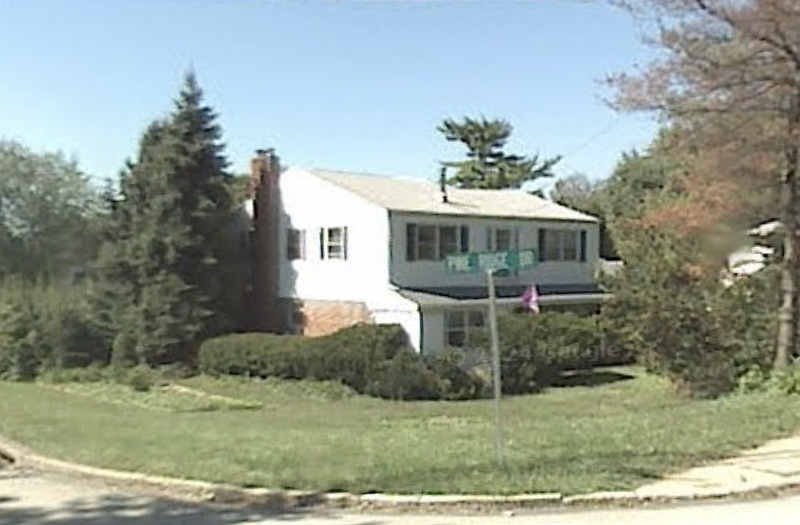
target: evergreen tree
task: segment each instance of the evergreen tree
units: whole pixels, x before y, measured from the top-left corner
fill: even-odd
[[[234,219],[235,207],[229,190],[230,182],[215,113],[203,101],[203,95],[194,75],[189,72],[171,114],[164,120],[153,123],[142,136],[138,158],[121,174],[119,197],[109,199],[105,245],[98,261],[99,278],[96,291],[112,304],[107,309],[116,339],[115,350],[129,355],[132,346],[139,362],[158,364],[178,361],[191,362],[198,344],[203,338],[221,333],[230,328],[238,306],[238,294],[229,294],[225,286],[235,263],[229,255],[227,231]]]
[[[438,129],[448,141],[461,142],[467,149],[467,160],[442,163],[447,167],[456,168],[456,173],[449,182],[461,188],[495,189],[514,188],[521,188],[525,183],[553,176],[552,168],[559,162],[560,157],[542,160],[536,155],[530,158],[507,153],[503,150],[514,128],[505,120],[474,119],[467,117],[460,122],[453,119],[445,119]]]

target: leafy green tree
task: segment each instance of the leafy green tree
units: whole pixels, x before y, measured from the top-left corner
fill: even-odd
[[[560,157],[540,159],[538,155],[527,157],[508,153],[503,150],[513,130],[512,124],[504,120],[489,120],[485,118],[475,119],[466,117],[462,120],[446,119],[438,128],[448,141],[462,143],[467,149],[467,159],[463,161],[443,162],[443,166],[455,168],[456,172],[449,182],[461,188],[491,189],[520,188],[526,183],[553,176],[553,167],[560,161]]]
[[[98,196],[89,179],[79,168],[76,161],[68,159],[60,153],[37,153],[18,142],[0,140],[0,276],[13,275],[28,280],[51,282],[65,279],[91,261],[97,247],[94,224],[98,208]]]
[[[140,363],[192,362],[199,343],[205,338],[229,330],[238,307],[238,290],[229,291],[230,275],[235,269],[227,233],[234,220],[236,209],[216,115],[203,101],[203,94],[193,74],[189,72],[171,114],[164,120],[153,123],[142,136],[138,158],[127,166],[120,178],[119,195],[107,198],[105,244],[98,262],[99,277],[93,295],[99,303],[110,302],[105,324],[114,337],[121,338],[133,346]]]

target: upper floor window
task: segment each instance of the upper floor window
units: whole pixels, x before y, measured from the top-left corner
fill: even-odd
[[[461,253],[466,253],[469,249],[469,228],[465,226],[444,226],[409,223],[406,227],[406,257],[408,261],[432,261],[441,260],[450,255]]]
[[[305,230],[291,229],[287,229],[287,258],[290,260],[301,260],[306,258],[305,253]]]
[[[569,230],[539,229],[539,258],[541,262],[558,261],[562,261],[585,262],[587,257],[587,232],[584,230]]]
[[[484,325],[484,316],[482,311],[478,310],[455,310],[445,312],[445,342],[446,346],[458,348],[467,348],[470,344],[470,333]]]
[[[495,228],[491,227],[487,229],[487,251],[506,251],[516,249],[518,248],[517,230],[515,228],[505,227]]]
[[[346,260],[348,251],[347,246],[347,235],[348,231],[347,227],[333,227],[331,228],[323,228],[320,232],[320,243],[321,249],[320,258],[323,260]]]

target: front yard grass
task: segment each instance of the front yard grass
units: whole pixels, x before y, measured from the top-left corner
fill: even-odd
[[[133,406],[145,409],[172,412],[227,410],[249,410],[261,408],[261,404],[257,402],[241,400],[236,398],[215,394],[177,384],[159,385],[154,386],[146,391],[135,391],[130,387],[123,384],[104,381],[95,382],[46,384],[42,385],[70,395],[89,397],[98,402],[115,404],[121,406]]]
[[[179,382],[182,386],[236,400],[257,409],[201,412],[156,410],[123,400],[119,403],[39,384],[0,383],[0,433],[47,455],[102,467],[252,486],[365,492],[378,491],[401,493],[515,493],[553,490],[569,494],[600,490],[628,489],[652,481],[666,473],[735,454],[740,450],[800,429],[800,398],[760,395],[733,397],[716,401],[692,401],[677,398],[662,380],[636,372],[635,379],[597,385],[555,388],[539,395],[503,399],[502,407],[508,464],[506,472],[494,465],[491,401],[407,403],[390,402],[353,395],[338,385],[294,382],[196,378]]]

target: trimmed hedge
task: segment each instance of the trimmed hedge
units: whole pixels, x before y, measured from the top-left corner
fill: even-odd
[[[361,394],[390,399],[436,399],[457,400],[483,398],[489,394],[489,386],[475,367],[469,368],[462,353],[454,349],[422,358],[412,349],[402,328],[396,325],[357,325],[328,336],[316,338],[255,333],[227,335],[206,341],[199,350],[199,370],[210,375],[239,375],[265,378],[304,379],[341,382]],[[579,316],[572,313],[552,312],[539,315],[517,314],[499,318],[504,394],[523,394],[535,392],[558,381],[564,371],[590,368],[597,358],[602,344],[602,333],[597,316]],[[476,333],[474,351],[485,352],[489,347],[488,329]]]
[[[363,324],[344,329],[332,335],[315,338],[257,333],[233,334],[211,339],[203,343],[199,352],[199,366],[201,371],[210,375],[237,375],[262,378],[273,377],[288,379],[310,379],[322,381],[337,381],[360,393],[382,398],[402,400],[463,399],[474,398],[481,390],[477,380],[459,369],[457,363],[446,364],[438,359],[424,360],[413,350],[402,327],[395,325],[369,325]]]

